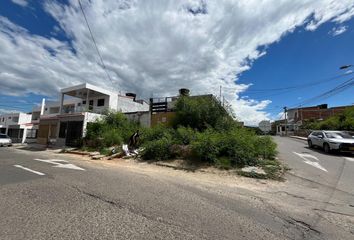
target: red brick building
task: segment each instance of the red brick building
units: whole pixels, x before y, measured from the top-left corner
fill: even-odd
[[[328,108],[328,104],[323,104],[315,106],[289,109],[287,111],[287,125],[284,120],[277,122],[276,125],[276,133],[279,135],[283,135],[286,131],[287,127],[287,133],[291,135],[295,131],[299,130],[299,128],[304,122],[312,120],[324,120],[328,118],[342,113],[345,109],[353,106],[354,105],[344,106],[340,106]]]
[[[352,106],[339,106],[330,108],[329,109],[327,104],[323,104],[315,106],[298,108],[290,109],[287,111],[288,123],[293,123],[299,125],[303,124],[305,122],[303,121],[316,120],[324,120],[328,118],[342,113],[346,108],[350,107]]]

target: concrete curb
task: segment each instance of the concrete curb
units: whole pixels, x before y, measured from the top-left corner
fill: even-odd
[[[296,136],[291,136],[289,137],[294,138],[302,140],[307,141],[307,138],[306,137]]]
[[[180,166],[175,165],[167,163],[159,162],[155,162],[154,164],[158,166],[165,167],[177,170],[181,170],[194,172],[197,171],[202,172],[206,172],[202,169],[197,169],[192,167]]]

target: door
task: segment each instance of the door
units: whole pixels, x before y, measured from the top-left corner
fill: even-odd
[[[83,122],[84,121],[70,121],[68,122],[67,123],[66,136],[65,145],[68,146],[76,147],[80,145],[80,142],[82,138]]]
[[[317,145],[321,147],[322,147],[324,142],[324,135],[321,131],[319,134],[318,132]]]
[[[312,144],[317,146],[319,143],[318,138],[319,132],[315,132],[311,134],[311,138]]]

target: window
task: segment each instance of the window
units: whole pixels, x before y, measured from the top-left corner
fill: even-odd
[[[97,106],[104,106],[105,100],[106,99],[98,99],[97,102]]]
[[[33,139],[37,138],[37,130],[35,129],[27,129],[26,136],[26,138]]]
[[[11,119],[11,115],[10,117],[7,118],[10,119]]]
[[[94,101],[93,100],[89,100],[89,110],[93,110],[93,105]]]
[[[86,104],[86,100],[83,100],[82,103],[84,106]]]

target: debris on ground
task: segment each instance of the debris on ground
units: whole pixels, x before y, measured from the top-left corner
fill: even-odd
[[[246,166],[248,167],[244,167],[240,170],[240,174],[244,176],[259,178],[266,178],[267,174],[266,173],[262,168],[254,166]]]
[[[105,157],[105,155],[103,155],[97,154],[99,155],[95,155],[91,157],[93,160],[99,160]]]
[[[90,155],[88,156],[92,156],[91,157],[96,155],[100,155],[100,152],[92,152],[88,154]]]

